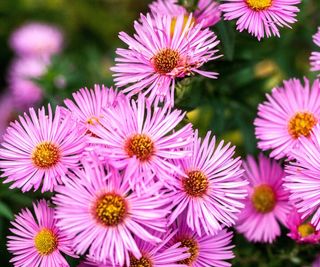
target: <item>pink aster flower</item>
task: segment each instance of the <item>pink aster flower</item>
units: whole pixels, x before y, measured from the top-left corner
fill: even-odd
[[[195,23],[201,23],[202,27],[205,28],[215,25],[216,23],[220,21],[221,11],[220,13],[219,4],[214,0],[198,0],[197,7],[193,15]],[[177,0],[157,0],[150,4],[149,7],[152,13],[156,15],[162,15],[164,16],[169,15],[173,17],[177,17],[180,15],[184,15],[186,20],[188,19],[189,15],[188,11],[183,6],[179,5]]]
[[[33,205],[35,216],[34,216],[29,209],[24,209],[17,215],[12,223],[13,228],[9,229],[13,235],[8,236],[8,250],[15,256],[9,261],[16,267],[24,267],[28,266],[39,267],[68,267],[69,265],[63,256],[62,253],[66,254],[70,256],[74,256],[71,246],[71,240],[65,233],[56,226],[56,219],[54,219],[54,209],[49,207],[48,206],[46,200],[41,200]]]
[[[285,225],[286,221],[287,215],[291,208],[288,201],[288,194],[283,187],[283,180],[285,173],[277,162],[267,158],[260,154],[257,163],[253,157],[249,156],[243,164],[245,171],[245,177],[249,180],[248,190],[249,194],[247,199],[245,201],[245,208],[241,213],[236,227],[239,232],[245,235],[248,240],[255,242],[259,242],[272,243],[276,237],[280,235],[280,227],[279,222]]]
[[[233,158],[235,146],[230,148],[230,144],[224,145],[223,141],[216,145],[216,140],[214,136],[210,141],[210,133],[209,131],[203,141],[198,137],[198,133],[196,130],[194,140],[191,144],[192,156],[183,158],[175,161],[176,165],[181,167],[183,171],[182,175],[179,175],[173,184],[174,188],[173,203],[174,210],[170,216],[169,222],[172,223],[182,212],[186,211],[186,223],[192,230],[197,232],[200,237],[203,232],[211,235],[222,229],[223,225],[230,226],[236,222],[237,215],[244,206],[241,202],[247,195],[245,185],[248,183],[242,179],[242,171],[240,158]]]
[[[287,221],[287,225],[286,225],[290,231],[287,235],[294,240],[295,240],[299,243],[308,243],[315,244],[319,243],[320,239],[320,232],[315,230],[315,226],[309,222],[302,219],[301,214],[298,213],[296,209],[293,209],[288,216]]]
[[[259,105],[258,110],[258,117],[254,120],[255,129],[255,133],[258,140],[258,147],[263,150],[272,150],[270,156],[276,159],[279,159],[290,155],[291,150],[299,146],[299,137],[304,136],[308,137],[313,128],[319,120],[320,114],[320,87],[319,80],[315,80],[311,87],[306,77],[304,86],[298,79],[292,79],[283,82],[285,86],[273,89],[271,95],[267,94],[267,101]]]
[[[311,71],[320,71],[320,52],[312,52],[310,57]],[[315,44],[319,47],[320,47],[320,27],[318,27],[318,32],[313,36],[313,40]],[[318,77],[320,75],[319,73]]]
[[[220,5],[221,9],[224,14],[225,20],[230,20],[237,19],[237,30],[241,31],[246,30],[252,35],[258,38],[258,40],[265,37],[276,36],[280,37],[279,28],[285,26],[291,28],[290,24],[296,22],[295,15],[299,12],[299,8],[295,5],[301,4],[301,0],[223,0],[224,3]]]
[[[182,246],[187,248],[190,255],[189,257],[185,259],[178,262],[178,263],[193,267],[205,267],[212,266],[227,267],[232,265],[227,260],[234,258],[232,251],[233,245],[231,245],[232,238],[233,234],[224,229],[220,230],[217,234],[212,236],[210,235],[199,236],[196,232],[192,231],[185,222],[185,217],[180,216],[173,226],[173,230],[174,229],[178,231],[168,244],[171,245],[180,242]]]
[[[42,192],[47,191],[52,191],[56,185],[63,182],[63,177],[69,168],[73,168],[78,166],[78,162],[85,145],[85,139],[77,130],[77,125],[72,121],[70,116],[61,117],[61,107],[55,108],[55,116],[49,104],[47,113],[46,114],[44,106],[36,112],[33,108],[30,108],[29,115],[25,113],[24,116],[19,116],[19,121],[12,122],[7,129],[7,133],[3,137],[3,141],[0,150],[0,167],[4,173],[0,177],[7,177],[4,182],[14,182],[9,188],[20,188],[24,192],[32,189],[36,190],[42,186]]]
[[[108,88],[103,85],[95,85],[93,89],[83,88],[76,92],[72,94],[74,101],[68,99],[64,100],[65,105],[67,106],[72,115],[80,125],[82,125],[85,131],[88,131],[97,124],[99,124],[100,118],[102,118],[103,110],[109,107],[113,107],[116,103],[118,95],[112,88]]]
[[[171,110],[170,105],[167,103],[163,108],[157,107],[153,107],[147,104],[144,97],[139,95],[137,102],[124,97],[118,100],[118,106],[105,110],[99,124],[91,130],[98,138],[92,137],[91,142],[95,144],[105,145],[105,154],[107,154],[109,163],[118,169],[126,169],[129,180],[130,186],[140,192],[148,187],[158,180],[162,181],[164,185],[168,185],[174,180],[172,173],[179,170],[173,163],[168,161],[170,159],[185,158],[191,152],[186,149],[192,138],[193,132],[191,123],[174,132],[174,128],[183,120],[185,114],[178,110]]]
[[[27,56],[48,58],[55,54],[59,53],[62,49],[63,41],[63,37],[61,31],[55,26],[37,22],[31,22],[23,25],[15,31],[12,35],[10,39],[10,45],[13,50],[20,56]]]
[[[56,217],[59,221],[58,226],[65,230],[67,234],[73,238],[73,244],[76,252],[82,255],[88,252],[88,256],[98,262],[105,262],[109,259],[114,264],[118,264],[122,265],[129,260],[131,255],[138,259],[143,256],[142,255],[133,235],[138,236],[143,240],[153,243],[162,241],[152,232],[164,232],[167,225],[165,217],[169,211],[167,207],[169,199],[164,197],[158,193],[159,186],[154,187],[142,195],[138,196],[130,187],[126,181],[116,170],[111,170],[106,173],[101,165],[83,162],[84,169],[80,170],[74,170],[74,174],[68,174],[69,180],[65,182],[65,186],[58,186],[56,189],[57,194],[54,198],[54,202],[57,206],[56,211]]]
[[[292,152],[292,156],[297,160],[291,163],[286,169],[287,174],[286,178],[285,187],[290,190],[290,199],[294,204],[298,211],[302,216],[303,220],[312,215],[311,224],[315,226],[317,231],[320,230],[320,197],[319,189],[320,183],[319,179],[320,171],[320,142],[319,138],[320,134],[320,126],[318,123],[314,128],[310,138],[302,137],[300,139],[300,147]]]
[[[191,14],[186,21],[184,15],[179,15],[176,19],[169,16],[156,16],[152,17],[148,14],[147,16],[141,15],[141,23],[135,20],[136,33],[133,38],[122,31],[119,35],[120,39],[130,47],[127,49],[118,48],[116,52],[119,56],[115,59],[117,63],[111,70],[116,73],[114,74],[116,85],[120,87],[129,86],[123,89],[123,92],[133,95],[142,91],[149,96],[150,102],[167,101],[173,106],[174,100],[174,95],[175,79],[191,75],[197,73],[210,78],[216,78],[217,73],[204,71],[199,69],[204,63],[219,57],[215,55],[218,50],[214,50],[218,43],[216,35],[208,29],[201,30],[201,25],[193,25]]]

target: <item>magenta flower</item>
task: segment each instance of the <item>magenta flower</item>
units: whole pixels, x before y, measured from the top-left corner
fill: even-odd
[[[230,148],[230,144],[224,145],[223,141],[216,146],[216,140],[214,136],[210,141],[210,133],[209,131],[203,141],[198,136],[197,130],[192,144],[191,142],[192,156],[175,161],[176,165],[181,167],[183,171],[182,175],[179,174],[173,185],[175,188],[173,195],[173,204],[174,210],[169,218],[169,222],[173,223],[179,215],[185,211],[187,225],[200,236],[204,233],[212,235],[223,228],[223,225],[232,226],[235,222],[238,214],[244,206],[241,202],[247,195],[245,185],[248,183],[242,179],[242,175],[241,162],[239,158],[233,159],[234,147]]]
[[[265,37],[276,36],[280,37],[279,28],[285,26],[291,28],[290,24],[296,22],[295,15],[299,12],[299,8],[295,6],[300,4],[302,0],[223,0],[224,3],[220,5],[221,9],[224,14],[225,20],[230,20],[237,19],[237,30],[241,31],[246,30],[252,35],[258,38],[258,40]]]
[[[9,188],[20,188],[24,192],[32,189],[36,190],[41,186],[43,192],[48,191],[52,191],[57,184],[62,184],[64,176],[68,169],[78,166],[78,162],[85,145],[85,139],[77,130],[77,125],[72,121],[70,116],[61,117],[61,108],[57,107],[55,111],[55,115],[52,114],[52,110],[49,104],[47,115],[44,106],[36,112],[32,107],[29,111],[30,115],[25,113],[24,116],[19,116],[19,121],[12,122],[7,129],[7,133],[3,137],[3,141],[0,150],[0,167],[4,173],[0,177],[7,177],[4,182],[14,182]]]
[[[319,243],[320,239],[320,232],[316,230],[315,231],[315,226],[309,222],[302,219],[301,214],[298,213],[296,209],[293,209],[288,216],[287,221],[287,227],[290,231],[287,235],[294,240],[299,243],[306,243],[315,244]]]
[[[210,78],[216,78],[217,73],[204,71],[199,69],[204,63],[219,57],[215,55],[218,50],[214,50],[218,43],[216,35],[208,29],[201,30],[201,25],[193,25],[191,14],[186,21],[184,14],[174,18],[167,16],[156,16],[152,17],[148,14],[147,16],[141,15],[141,23],[135,20],[136,33],[133,38],[122,31],[119,35],[120,39],[130,47],[127,49],[118,48],[116,52],[119,56],[115,59],[117,63],[111,70],[116,73],[114,74],[116,85],[120,87],[130,85],[122,90],[132,96],[142,91],[148,96],[150,102],[167,101],[173,106],[174,102],[174,97],[175,79],[191,75],[197,73]]]
[[[99,121],[102,117],[103,110],[109,107],[113,107],[116,103],[117,97],[118,97],[117,92],[112,89],[113,88],[108,88],[103,85],[95,85],[93,89],[88,90],[87,88],[83,88],[76,92],[72,94],[74,101],[68,99],[64,100],[65,104],[71,112],[73,117],[79,124],[83,126],[84,130],[91,132],[90,129],[100,122]]]
[[[264,151],[271,149],[270,157],[278,159],[288,156],[290,157],[291,150],[299,146],[299,137],[304,136],[308,137],[313,128],[319,120],[320,114],[320,87],[319,80],[315,80],[311,87],[308,80],[305,77],[305,86],[297,79],[291,79],[284,82],[284,87],[275,88],[270,95],[266,94],[267,101],[259,105],[258,110],[258,115],[254,122],[255,128],[255,133],[258,140],[258,147]]]
[[[195,232],[191,230],[185,222],[185,217],[180,216],[173,226],[173,229],[178,231],[168,244],[171,245],[180,242],[182,246],[187,247],[190,255],[189,257],[185,259],[178,262],[180,264],[185,264],[192,267],[204,267],[213,266],[226,267],[231,266],[231,263],[225,261],[234,258],[232,251],[233,245],[231,245],[232,238],[233,234],[224,229],[220,230],[217,234],[212,236],[208,235],[200,236]]]
[[[56,189],[57,194],[54,198],[54,202],[57,206],[56,213],[56,217],[59,221],[58,226],[65,230],[68,235],[73,237],[75,250],[79,254],[84,254],[88,252],[89,257],[98,262],[105,262],[109,259],[114,264],[118,264],[122,265],[126,262],[129,262],[130,254],[139,260],[142,255],[136,241],[134,240],[133,235],[138,236],[143,240],[153,243],[162,241],[152,232],[164,232],[167,224],[165,217],[169,211],[167,207],[170,199],[163,197],[159,192],[159,186],[151,188],[145,193],[139,196],[132,190],[126,180],[115,170],[111,170],[106,174],[101,165],[83,162],[84,170],[74,170],[74,174],[70,174],[69,179],[64,186],[58,186]]]
[[[245,201],[245,208],[241,213],[236,227],[239,232],[245,235],[245,236],[249,241],[258,242],[272,243],[276,237],[280,235],[280,227],[279,222],[285,225],[286,221],[287,215],[291,208],[288,201],[288,192],[285,191],[283,187],[283,180],[285,173],[276,161],[267,158],[260,154],[257,162],[250,155],[243,164],[245,171],[245,176],[249,182],[248,189],[249,193],[248,197]]]
[[[220,21],[221,13],[219,8],[219,4],[214,0],[198,0],[197,7],[193,15],[194,17],[193,19],[195,23],[201,23],[203,29],[214,25]],[[188,21],[189,14],[187,10],[183,6],[179,5],[177,0],[159,0],[152,2],[149,6],[151,12],[157,16],[162,15],[164,16],[169,15],[173,17],[177,17],[181,15],[185,15],[185,21]]]
[[[320,71],[320,52],[312,52],[310,57],[311,71]],[[318,27],[318,31],[317,32],[313,37],[313,41],[319,48],[320,46],[320,27]],[[320,75],[319,73],[318,77]]]
[[[191,152],[185,149],[192,139],[193,132],[191,124],[186,125],[179,130],[173,132],[174,128],[184,119],[184,113],[178,110],[171,110],[168,103],[163,108],[157,107],[152,107],[145,103],[145,99],[141,94],[136,102],[124,97],[118,100],[118,105],[113,108],[107,109],[100,120],[100,124],[91,129],[98,138],[92,137],[91,142],[95,144],[106,145],[104,154],[108,155],[108,162],[116,168],[126,170],[131,188],[141,191],[152,185],[154,181],[160,180],[165,185],[169,184],[174,180],[173,171],[180,171],[173,163],[168,161],[170,159],[185,158]]]
[[[23,25],[15,31],[12,35],[10,39],[10,46],[18,55],[23,57],[28,56],[37,57],[48,58],[55,54],[59,53],[62,49],[63,41],[63,37],[61,31],[55,26],[37,22],[31,22]]]
[[[298,211],[302,216],[303,220],[312,215],[311,224],[315,226],[317,231],[320,230],[320,197],[319,189],[320,183],[319,178],[320,172],[319,168],[320,164],[320,142],[319,138],[320,134],[320,126],[318,123],[314,128],[310,138],[302,137],[300,139],[300,148],[292,151],[292,155],[296,160],[296,162],[291,162],[289,166],[286,169],[287,175],[285,179],[285,187],[290,190],[290,199],[294,204]]]
[[[24,267],[28,266],[39,267],[68,267],[69,265],[61,253],[61,252],[74,257],[73,251],[72,251],[70,238],[61,230],[57,228],[56,223],[57,222],[54,218],[54,209],[48,207],[46,200],[41,200],[33,205],[35,216],[27,209],[23,210],[17,215],[12,223],[13,228],[9,229],[13,235],[8,236],[8,250],[15,256],[9,261],[16,267]]]
[[[318,255],[312,264],[312,266],[310,267],[320,267],[320,255]]]

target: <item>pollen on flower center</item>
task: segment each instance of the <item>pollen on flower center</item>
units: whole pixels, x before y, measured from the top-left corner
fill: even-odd
[[[122,223],[124,219],[127,214],[127,206],[124,198],[119,195],[112,193],[108,193],[99,198],[94,208],[93,212],[98,221],[106,226],[116,226],[121,223]]]
[[[187,175],[189,176],[181,181],[185,192],[189,195],[193,197],[199,197],[203,196],[206,192],[208,188],[209,184],[207,177],[200,171],[190,171]]]
[[[137,134],[133,136],[129,138],[128,138],[125,144],[125,149],[130,158],[131,157],[136,156],[139,160],[144,161],[149,160],[152,155],[153,155],[154,151],[154,144],[150,137],[144,134]]]
[[[131,256],[130,259],[130,267],[152,267],[153,265],[151,261],[148,257],[144,256],[143,256],[139,259],[134,258],[136,257]]]
[[[173,69],[177,67],[180,57],[179,52],[175,50],[168,48],[166,48],[161,50],[152,58],[155,70],[155,71],[161,74],[165,74],[170,73]]]
[[[310,235],[315,233],[315,229],[314,226],[309,223],[304,223],[306,224],[302,224],[298,226],[298,231],[301,236],[302,237],[306,237]]]
[[[263,213],[267,213],[273,210],[275,206],[276,202],[276,196],[271,186],[264,184],[263,184],[254,188],[254,192],[253,192],[251,200],[253,205],[257,212]]]
[[[246,0],[246,2],[249,7],[250,8],[254,10],[259,11],[269,8],[272,4],[272,1],[274,0]]]
[[[35,165],[40,168],[49,168],[55,165],[59,162],[61,156],[60,153],[58,146],[50,142],[43,142],[39,144],[38,144],[34,150],[32,154],[32,160]]]
[[[301,136],[309,136],[313,128],[317,123],[317,120],[314,115],[308,112],[297,112],[290,120],[288,126],[288,131],[290,135],[294,138],[297,138]]]
[[[187,258],[178,262],[178,264],[183,264],[188,265],[190,266],[197,258],[199,254],[199,250],[198,243],[192,238],[186,237],[181,238],[177,239],[177,242],[181,242],[180,248],[181,247],[187,247],[188,249],[187,253],[191,254],[189,255],[191,256]]]
[[[99,123],[99,118],[98,118],[94,116],[93,116],[89,118],[88,118],[86,122],[91,125],[95,125]]]
[[[52,253],[57,249],[58,245],[58,240],[56,235],[49,229],[44,228],[36,235],[34,239],[34,243],[35,247],[40,255],[48,255]]]

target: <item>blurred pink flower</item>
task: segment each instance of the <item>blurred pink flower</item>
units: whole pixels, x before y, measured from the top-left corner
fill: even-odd
[[[296,22],[295,15],[299,12],[299,8],[295,6],[300,4],[302,0],[223,0],[223,4],[220,5],[221,9],[224,14],[225,20],[230,20],[237,19],[237,30],[241,31],[246,30],[252,35],[258,38],[258,40],[265,37],[276,36],[281,37],[278,28],[285,26],[290,28],[290,24]]]
[[[311,71],[320,71],[320,52],[312,52],[310,57]],[[319,48],[320,46],[320,27],[318,27],[318,31],[317,32],[313,37],[313,41]],[[319,77],[320,75],[320,74],[318,75]]]
[[[9,123],[17,118],[17,112],[15,108],[13,99],[11,95],[7,93],[6,93],[0,97],[0,115],[1,113],[0,120],[0,142],[4,141],[3,140],[3,135],[9,125]]]

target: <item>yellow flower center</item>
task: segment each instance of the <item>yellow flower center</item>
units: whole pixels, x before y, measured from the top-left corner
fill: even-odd
[[[177,239],[177,242],[181,242],[180,248],[181,247],[187,247],[188,249],[187,253],[191,254],[189,255],[191,256],[187,258],[178,262],[178,264],[184,264],[190,266],[197,258],[199,254],[199,250],[198,243],[192,238],[185,237],[183,238]]]
[[[150,259],[145,256],[144,256],[139,259],[134,258],[136,257],[131,256],[130,259],[130,267],[152,267],[153,265]]]
[[[130,158],[131,157],[136,156],[139,160],[144,161],[149,160],[150,158],[153,154],[155,150],[154,148],[154,144],[150,137],[144,134],[137,134],[133,136],[129,138],[128,138],[125,144],[125,149]]]
[[[157,72],[160,74],[165,74],[170,73],[173,69],[177,67],[180,57],[179,52],[175,50],[168,48],[166,48],[161,50],[152,58],[155,70]]]
[[[98,221],[106,226],[116,226],[121,223],[122,223],[124,219],[127,214],[127,206],[124,198],[116,194],[112,193],[108,193],[99,198],[94,208],[93,212]]]
[[[301,136],[306,136],[307,138],[310,134],[313,128],[316,124],[317,120],[314,115],[308,112],[297,112],[290,120],[288,126],[288,131],[291,136],[296,139],[297,138]]]
[[[177,17],[174,17],[171,22],[171,26],[170,31],[171,38],[173,37],[177,21]],[[184,15],[183,22],[183,23],[182,30],[183,28],[183,31],[186,26],[189,18],[189,13],[188,15]],[[194,26],[196,22],[196,21],[194,17],[192,17],[191,22],[190,26],[191,24],[192,26],[192,22]]]
[[[188,177],[183,179],[182,182],[183,187],[185,192],[189,195],[193,197],[199,197],[203,196],[206,192],[208,188],[209,184],[207,177],[200,171],[191,171],[188,173]]]
[[[48,255],[52,253],[57,249],[58,245],[58,240],[56,235],[49,229],[44,228],[35,236],[34,240],[34,244],[37,250],[40,255],[44,256]]]
[[[306,237],[310,235],[315,233],[315,228],[309,223],[304,223],[306,224],[302,224],[298,226],[298,231],[301,237]]]
[[[88,118],[86,122],[88,123],[86,124],[94,125],[99,124],[99,118],[98,118],[94,116],[93,116],[89,118]]]
[[[262,213],[267,213],[273,210],[275,206],[276,202],[276,196],[271,186],[264,184],[263,184],[254,188],[254,192],[253,192],[251,200],[253,205],[257,212]]]
[[[259,11],[264,10],[268,8],[272,5],[272,1],[274,0],[246,0],[246,2],[249,7],[250,8],[256,11]]]
[[[58,146],[50,142],[43,142],[39,144],[38,144],[34,150],[32,154],[32,160],[35,166],[46,169],[56,165],[59,161],[61,156],[60,151]]]

